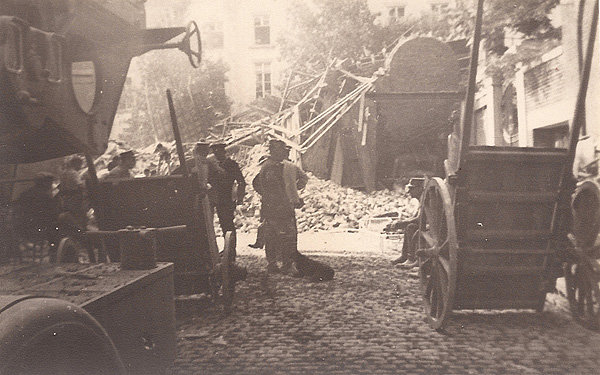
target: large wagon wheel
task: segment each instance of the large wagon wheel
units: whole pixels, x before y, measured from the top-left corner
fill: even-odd
[[[596,181],[590,180],[583,182],[576,190],[572,201],[573,233],[568,235],[575,252],[574,262],[564,264],[564,272],[567,295],[572,314],[577,321],[588,328],[595,330],[600,330],[600,266],[597,262],[599,248],[594,246],[600,229],[600,185]]]
[[[421,289],[425,310],[430,326],[435,329],[441,329],[445,320],[452,311],[456,286],[457,260],[457,241],[452,202],[445,182],[439,178],[432,178],[427,184],[422,195],[417,254],[419,261],[419,271],[421,283]]]
[[[86,249],[83,248],[80,242],[70,237],[65,237],[61,239],[57,248],[56,263],[91,263],[92,259]]]

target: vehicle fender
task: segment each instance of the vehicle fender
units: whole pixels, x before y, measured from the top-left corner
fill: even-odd
[[[99,323],[81,307],[60,299],[32,296],[0,296],[0,375],[11,375],[37,373],[96,374],[126,374],[125,369],[113,342]]]

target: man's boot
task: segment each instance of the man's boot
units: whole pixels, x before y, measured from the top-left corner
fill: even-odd
[[[406,262],[407,261],[407,257],[403,255],[402,256],[392,261],[392,264],[395,265],[402,264]]]
[[[281,271],[282,274],[293,277],[300,277],[300,273],[298,271],[295,267],[293,263],[287,263],[282,266]]]
[[[264,236],[263,231],[262,224],[258,226],[257,233],[255,243],[247,245],[249,246],[249,247],[257,249],[262,249],[264,246]]]
[[[267,266],[267,273],[272,274],[282,273],[281,272],[281,271],[277,265],[278,264],[273,263],[269,263]]]

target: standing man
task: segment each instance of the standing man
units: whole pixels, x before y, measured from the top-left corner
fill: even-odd
[[[72,155],[66,161],[62,172],[59,177],[60,183],[58,186],[58,196],[63,213],[69,213],[71,218],[79,229],[84,230],[87,224],[87,212],[85,198],[85,187],[81,172],[84,160],[79,155]]]
[[[271,140],[269,144],[270,155],[261,168],[256,186],[257,191],[262,197],[262,212],[264,224],[265,249],[267,261],[267,272],[272,273],[280,272],[292,276],[298,276],[298,271],[293,267],[294,255],[297,250],[297,233],[295,213],[295,209],[302,206],[302,201],[298,194],[298,190],[304,188],[308,180],[307,174],[294,164],[286,160],[289,155],[289,149],[282,140]],[[282,268],[278,269],[277,260],[282,260]]]
[[[131,171],[136,165],[136,159],[133,151],[126,151],[119,154],[119,164],[108,172],[110,173],[105,175],[100,179],[105,180],[110,180],[124,178],[133,178],[133,175]],[[118,241],[113,238],[108,238],[105,240],[107,252],[111,262],[120,262],[120,247]]]
[[[234,215],[236,205],[242,203],[245,192],[246,184],[239,165],[233,160],[227,156],[224,143],[213,143],[210,147],[214,155],[216,160],[209,164],[208,177],[208,182],[211,186],[210,193],[212,204],[216,209],[223,235],[229,231],[235,232]],[[233,190],[235,181],[237,184],[237,193],[234,199]]]

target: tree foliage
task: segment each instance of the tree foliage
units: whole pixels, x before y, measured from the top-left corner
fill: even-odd
[[[445,41],[472,38],[477,1],[458,1],[456,7],[452,7],[442,12],[427,12],[417,17],[408,17],[400,22],[384,26],[373,24],[376,16],[369,13],[366,0],[325,0],[316,2],[313,8],[305,2],[296,1],[289,13],[292,17],[289,23],[293,31],[282,40],[283,57],[297,69],[301,69],[308,64],[314,66],[315,59],[323,66],[335,59],[347,59],[358,60],[366,55],[377,53],[400,38],[412,36],[432,36]],[[486,0],[483,29],[484,46],[487,52],[498,60],[508,49],[504,42],[507,34],[520,33],[524,39],[531,39],[556,41],[560,40],[560,30],[552,25],[550,14],[560,0]]]
[[[121,110],[130,112],[129,125],[122,134],[122,138],[134,147],[142,147],[158,141],[168,141],[174,139],[166,93],[168,88],[171,92],[183,142],[193,142],[205,137],[216,123],[229,115],[231,104],[225,93],[225,87],[227,67],[222,61],[203,60],[200,68],[195,69],[190,66],[186,56],[176,51],[163,51],[150,52],[139,58],[139,82],[134,82],[122,93],[129,98],[121,101],[132,105]]]
[[[214,125],[229,115],[231,103],[225,93],[226,73],[229,69],[224,62],[204,59],[198,69],[191,67],[186,55],[175,49],[151,51],[133,60],[129,75],[130,83],[125,87],[117,114],[126,125],[119,136],[120,140],[125,141],[133,147],[140,148],[159,141],[172,141],[174,138],[166,94],[168,88],[171,92],[183,142],[194,142],[208,135]],[[169,4],[173,13],[155,19],[151,27],[167,27],[180,24],[180,20],[184,19],[191,5],[192,0],[174,0]]]
[[[375,16],[370,11],[365,0],[320,0],[315,2],[293,1],[289,12],[291,16],[288,23],[289,28],[280,41],[282,55],[287,61],[296,62],[301,70],[308,65],[314,68],[322,69],[329,65],[334,59],[348,59],[354,62],[364,55],[364,51],[376,48],[378,31],[374,23]]]

